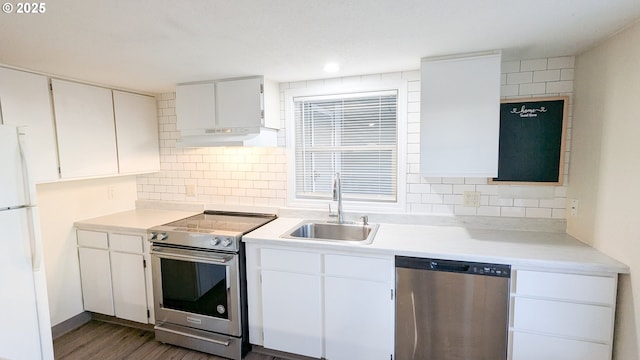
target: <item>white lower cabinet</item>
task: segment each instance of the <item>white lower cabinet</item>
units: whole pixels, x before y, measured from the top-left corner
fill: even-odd
[[[591,360],[610,359],[611,355],[611,346],[604,344],[584,341],[537,334],[524,332],[514,332],[513,337],[513,350],[512,359],[523,360]]]
[[[389,360],[391,352],[393,339],[390,329],[392,329],[390,304],[391,296],[388,284],[357,279],[333,277],[325,276],[325,326],[326,358],[347,360],[354,359]]]
[[[264,270],[262,274],[262,279],[264,346],[273,349],[318,358],[322,356],[322,324],[321,279],[320,275],[301,274]]]
[[[149,293],[151,289],[148,285],[150,281],[144,246],[143,234],[125,234],[77,229],[77,235],[84,310],[143,323],[154,323],[151,311],[152,298]]]
[[[252,332],[260,332],[260,336],[250,332],[252,343],[271,349],[312,357],[332,360],[389,359],[393,353],[394,306],[393,293],[394,286],[393,281],[394,265],[392,257],[374,257],[309,250],[294,250],[247,244],[247,263],[249,302],[249,325]]]
[[[391,258],[373,258],[347,255],[325,254],[324,265],[325,341],[325,358],[333,360],[366,359],[371,360],[388,360],[393,352],[394,306],[393,295],[394,263]]]
[[[111,266],[113,290],[113,300],[116,316],[133,321],[144,323],[148,322],[145,273],[141,270],[144,259],[142,254],[131,254],[125,253],[111,252]]]
[[[321,254],[301,251],[278,250],[265,248],[260,251],[261,268],[262,318],[264,346],[268,348],[318,358],[322,356],[322,301]]]
[[[363,255],[330,250],[310,249],[254,243],[246,243],[250,342],[270,349],[330,360],[387,360],[394,354],[394,306],[395,272],[393,256]],[[514,266],[511,281],[508,360],[611,360],[617,285],[617,273],[570,273],[539,269],[521,269]]]
[[[78,248],[80,265],[84,310],[114,316],[113,293],[111,283],[111,270],[108,250],[104,249],[86,248]]]
[[[617,282],[617,274],[574,274],[538,271],[515,270],[512,289],[512,313],[510,331],[510,360],[607,360],[611,359]]]

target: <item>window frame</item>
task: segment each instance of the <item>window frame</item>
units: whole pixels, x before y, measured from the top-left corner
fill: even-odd
[[[348,96],[357,96],[357,93],[366,93],[388,91],[397,91],[397,115],[396,124],[397,128],[396,159],[396,202],[356,201],[343,200],[344,211],[405,211],[406,201],[407,131],[407,81],[403,79],[397,80],[383,80],[360,82],[352,84],[346,84],[329,80],[313,82],[309,80],[306,87],[289,88],[284,90],[284,120],[286,132],[287,175],[287,207],[300,207],[327,210],[329,205],[333,201],[325,199],[297,198],[296,195],[295,114],[294,99],[298,97],[319,97],[334,96],[344,94]]]

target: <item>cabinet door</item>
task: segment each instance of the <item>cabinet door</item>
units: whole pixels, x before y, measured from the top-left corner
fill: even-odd
[[[422,176],[431,177],[496,177],[498,168],[498,152],[500,93],[500,74],[501,58],[499,54],[430,60],[423,59],[421,67],[421,114],[420,137],[421,154],[420,169]]]
[[[564,337],[573,337],[605,343],[611,341],[613,329],[612,321],[614,312],[613,307],[546,300],[516,297],[514,301],[513,318],[513,325],[514,329],[529,331]]]
[[[215,127],[215,86],[213,82],[208,83],[190,84],[177,85],[176,90],[176,109],[177,129],[184,133],[193,130],[211,129]]]
[[[606,344],[589,342],[571,339],[554,337],[545,335],[522,332],[513,332],[513,347],[512,360],[538,360],[542,359],[551,360],[609,360],[611,357],[611,346]]]
[[[605,305],[615,305],[617,284],[616,277],[608,276],[597,276],[521,270],[516,271],[516,287],[515,292],[520,296],[562,300],[563,301],[588,303]]]
[[[142,254],[132,254],[113,252],[111,254],[111,265],[113,288],[113,299],[116,317],[143,323],[148,323],[147,310],[146,283]]]
[[[108,250],[85,248],[78,248],[81,275],[81,279],[84,308],[84,310],[114,316],[113,294],[112,289],[110,263]]]
[[[245,249],[246,259],[246,271],[247,293],[248,312],[249,340],[251,344],[263,346],[262,315],[262,301],[261,278],[261,270],[259,269],[260,259],[260,248],[258,244],[254,243],[246,243]]]
[[[0,67],[0,119],[2,123],[28,127],[27,142],[31,155],[30,161],[33,174],[33,180],[37,183],[58,180],[58,164],[55,131],[49,93],[48,79],[44,76],[29,73]]]
[[[273,349],[318,358],[322,357],[322,332],[321,277],[317,275],[292,273],[276,271],[262,270],[262,301],[264,348]]]
[[[216,122],[218,127],[227,128],[250,127],[259,127],[263,125],[262,112],[262,96],[261,92],[262,78],[260,77],[252,78],[220,81],[216,83]]]
[[[155,97],[146,96],[118,91],[113,91],[113,96],[118,154],[119,174],[129,174],[159,171],[160,166],[159,162],[158,121]]]
[[[56,120],[61,176],[63,178],[72,178],[111,175],[117,174],[118,170],[115,129],[113,111],[113,106],[111,90],[99,87],[54,79],[52,81],[54,105]]]
[[[326,359],[333,360],[372,360],[376,359],[388,360],[393,352],[393,323],[392,319],[393,303],[391,296],[390,284],[356,279],[332,277],[326,276],[325,281],[325,317]]]

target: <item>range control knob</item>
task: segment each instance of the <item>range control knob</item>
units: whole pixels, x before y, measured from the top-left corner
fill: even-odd
[[[161,233],[157,234],[156,238],[158,241],[162,241],[168,238],[168,234],[166,233]]]
[[[221,243],[223,247],[229,247],[232,243],[231,239],[228,238],[224,238]]]
[[[149,234],[149,240],[152,241],[157,239],[157,233],[153,232]]]
[[[220,242],[220,238],[216,237],[215,237],[209,241],[210,245],[213,246],[217,246]]]

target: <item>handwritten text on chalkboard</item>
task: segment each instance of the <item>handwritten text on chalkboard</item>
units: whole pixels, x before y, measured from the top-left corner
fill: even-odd
[[[515,108],[514,107],[511,111],[512,114],[518,114],[521,118],[532,117],[537,117],[539,113],[543,113],[547,112],[547,108],[544,106],[542,106],[538,108],[526,108],[526,105],[522,105],[521,109]]]

